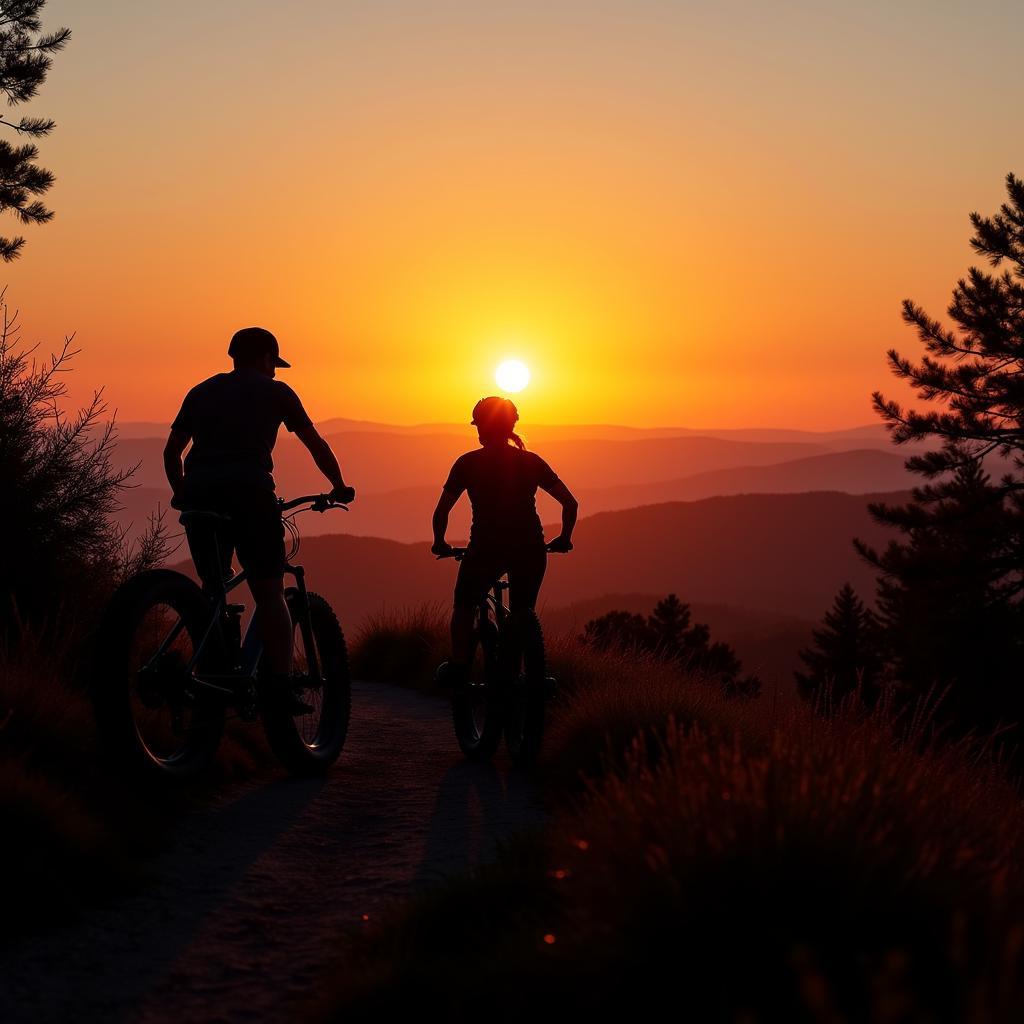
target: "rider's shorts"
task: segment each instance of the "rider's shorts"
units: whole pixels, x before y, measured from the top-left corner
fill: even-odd
[[[547,554],[542,540],[528,544],[508,545],[479,545],[471,544],[460,563],[454,594],[454,606],[463,608],[474,607],[480,604],[491,585],[504,574],[509,573],[509,606],[514,609],[535,607],[547,565]]]
[[[197,493],[190,493],[179,503],[182,509],[213,511],[230,518],[225,522],[200,520],[189,524],[185,531],[197,572],[203,581],[213,582],[230,576],[232,553],[236,552],[240,564],[250,580],[272,579],[283,574],[286,561],[283,526],[275,493],[265,489],[217,489],[209,488]]]

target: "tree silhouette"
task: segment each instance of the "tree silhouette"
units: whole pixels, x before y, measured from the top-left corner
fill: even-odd
[[[13,107],[34,98],[51,68],[53,55],[63,49],[70,37],[70,30],[64,27],[48,33],[42,31],[40,13],[47,0],[6,0],[0,7],[0,92],[6,97],[8,106]],[[10,210],[22,225],[47,223],[54,216],[39,197],[48,191],[55,179],[51,171],[35,163],[39,155],[36,144],[28,142],[18,146],[0,138],[0,213]],[[0,117],[0,124],[27,138],[38,138],[49,134],[56,124],[51,119],[23,116],[16,122]],[[9,262],[19,255],[25,241],[22,236],[0,238],[0,257]]]
[[[941,448],[909,458],[908,468],[931,479],[996,452],[1011,460],[1017,470],[1024,468],[1024,183],[1011,173],[1005,178],[1009,200],[993,218],[971,213],[972,248],[994,267],[1006,266],[1000,275],[992,275],[972,266],[967,277],[956,284],[948,313],[957,326],[949,330],[909,299],[903,302],[903,320],[915,328],[927,352],[918,364],[890,349],[887,360],[894,374],[910,385],[922,401],[938,403],[945,408],[907,408],[875,391],[872,399],[896,444],[932,438],[941,440]],[[1022,479],[1009,477],[1000,485],[1009,490],[1024,487]]]
[[[799,691],[805,699],[812,700],[827,691],[836,701],[857,690],[870,702],[876,698],[883,667],[882,634],[877,617],[861,601],[850,584],[846,583],[840,590],[831,609],[825,614],[822,627],[813,631],[813,646],[799,652],[808,671],[795,673]]]
[[[580,638],[582,642],[599,650],[606,650],[610,648],[648,650],[652,649],[652,639],[647,620],[644,616],[623,611],[613,610],[597,618],[588,621]]]
[[[943,695],[940,712],[966,727],[995,725],[1021,721],[1024,714],[1024,607],[1021,603],[1024,542],[1024,504],[1018,494],[1007,496],[1001,486],[993,485],[979,464],[969,462],[959,467],[938,496],[932,489],[916,489],[913,502],[901,507],[873,506],[874,515],[899,529],[907,539],[892,542],[880,553],[858,543],[859,551],[879,570],[878,601],[880,621],[895,678],[912,693],[934,692]]]
[[[681,602],[675,594],[671,594],[657,603],[649,617],[616,610],[587,622],[580,638],[582,642],[602,650],[613,649],[650,652],[661,658],[676,662],[686,669],[720,678],[729,694],[751,697],[760,693],[761,683],[754,675],[741,679],[742,663],[730,645],[720,642],[710,643],[710,627],[701,623],[691,624],[691,611],[689,605]]]
[[[907,537],[880,554],[857,544],[860,551],[880,571],[879,608],[897,679],[910,689],[948,687],[947,708],[968,723],[1020,717],[1020,684],[1011,676],[1023,639],[1020,606],[1024,560],[1021,523],[1024,518],[1024,182],[1011,173],[1006,178],[1007,200],[993,217],[971,213],[973,250],[1002,272],[989,273],[972,266],[956,286],[947,312],[955,326],[947,328],[908,299],[903,304],[904,321],[915,328],[926,351],[917,363],[890,349],[887,359],[894,374],[912,388],[920,403],[908,409],[876,392],[873,401],[896,444],[933,439],[939,447],[908,458],[907,467],[925,478],[907,506],[870,505],[875,520],[895,527]],[[1001,476],[995,483],[984,473],[985,459],[1002,458]]]

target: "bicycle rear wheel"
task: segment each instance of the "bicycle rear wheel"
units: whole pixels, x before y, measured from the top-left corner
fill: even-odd
[[[452,696],[453,724],[460,749],[467,758],[473,760],[489,760],[501,741],[502,727],[500,683],[497,659],[497,627],[488,617],[478,625],[478,641],[468,681],[457,684]]]
[[[90,687],[102,747],[107,754],[153,778],[180,782],[200,774],[214,758],[224,724],[224,706],[217,698],[206,694],[196,683],[189,667],[212,619],[213,610],[197,585],[182,574],[167,570],[151,570],[135,576],[117,590],[106,611],[97,635]],[[215,671],[220,654],[221,636],[215,629],[207,640],[200,667]]]
[[[513,612],[501,629],[499,640],[499,658],[505,687],[506,699],[504,728],[507,749],[514,763],[526,767],[534,762],[540,750],[544,726],[546,695],[546,662],[542,630],[537,616],[533,610]]]
[[[267,738],[276,756],[293,775],[309,775],[324,772],[339,758],[346,740],[351,710],[351,683],[346,642],[339,622],[328,602],[318,594],[307,593],[309,613],[308,628],[299,604],[300,596],[296,589],[288,588],[287,596],[295,631],[293,678],[296,690],[314,710],[305,715],[293,715],[287,710],[273,704],[265,705],[262,716]]]

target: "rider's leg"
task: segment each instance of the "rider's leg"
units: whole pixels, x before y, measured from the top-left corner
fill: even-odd
[[[249,586],[257,607],[263,651],[261,659],[261,675],[286,676],[291,673],[293,626],[285,598],[283,577],[286,560],[284,544],[284,530],[273,492],[247,491],[236,495],[233,510],[233,531],[239,560],[248,577]]]
[[[543,546],[536,546],[517,551],[509,561],[509,606],[511,611],[534,609],[536,605],[547,566],[547,552]]]
[[[450,686],[468,679],[476,641],[475,630],[477,609],[492,578],[492,560],[478,550],[470,549],[460,563],[454,594],[454,604],[450,628],[452,653],[450,661],[445,665],[443,675]]]
[[[283,576],[248,581],[257,607],[261,638],[264,649],[261,661],[264,670],[276,676],[286,676],[291,673],[292,659],[293,625],[284,594]]]
[[[452,663],[461,666],[467,666],[471,660],[473,649],[476,608],[472,605],[468,607],[456,605],[453,610],[450,629],[451,637]]]

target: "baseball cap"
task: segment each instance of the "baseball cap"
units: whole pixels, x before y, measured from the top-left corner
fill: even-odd
[[[236,359],[247,359],[269,354],[274,358],[275,367],[290,368],[291,364],[283,360],[280,356],[278,341],[270,331],[260,327],[248,327],[237,331],[232,337],[228,350],[228,355]]]

